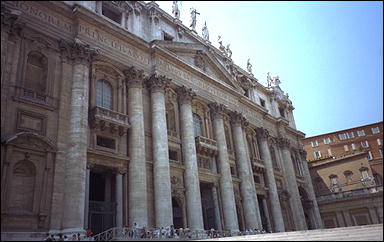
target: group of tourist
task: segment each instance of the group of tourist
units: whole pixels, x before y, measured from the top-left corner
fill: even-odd
[[[71,236],[64,235],[61,233],[57,234],[51,233],[47,233],[47,236],[44,241],[94,241],[93,234],[93,232],[89,229],[87,229],[85,235],[81,235],[80,233],[69,235]]]

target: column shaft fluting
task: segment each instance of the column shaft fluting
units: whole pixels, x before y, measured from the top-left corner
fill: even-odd
[[[289,147],[290,143],[288,139],[281,137],[277,139],[282,152],[283,162],[286,174],[287,188],[290,195],[290,199],[289,199],[291,207],[296,230],[305,230],[307,229],[305,216],[304,213],[296,179],[296,175],[294,169],[293,163],[290,152]]]
[[[247,164],[246,147],[244,143],[244,139],[242,127],[246,122],[243,116],[236,112],[231,113],[232,128],[232,132],[234,140],[239,177],[241,180],[240,186],[245,222],[245,228],[250,229],[261,228],[262,226],[260,214],[255,207],[257,207],[254,194],[256,192],[253,188],[252,184],[253,180],[250,173],[249,168]]]
[[[131,226],[135,223],[140,227],[147,226],[148,222],[147,211],[147,193],[146,170],[145,143],[144,123],[143,112],[142,92],[143,86],[143,71],[137,69],[132,67],[125,71],[127,87],[128,87],[128,113],[131,126],[129,130],[128,145],[130,161],[129,166],[129,225]]]
[[[219,204],[217,191],[216,186],[213,186],[212,189],[212,194],[214,207],[215,215],[215,221],[217,228],[217,230],[222,230],[221,217]]]
[[[222,114],[224,111],[224,107],[222,104],[212,103],[210,106],[213,119],[214,136],[217,144],[218,154],[217,158],[219,162],[219,174],[221,174],[219,182],[220,182],[220,191],[222,199],[224,218],[224,229],[232,231],[239,231],[235,199],[229,161],[224,125]]]
[[[192,90],[183,86],[177,90],[180,102],[180,121],[182,141],[182,150],[185,169],[184,176],[186,197],[187,213],[187,217],[188,225],[191,230],[204,230],[203,222],[201,198],[199,182],[197,159],[195,143],[191,101],[195,94]]]
[[[151,89],[152,124],[152,136],[153,158],[154,187],[155,209],[155,219],[157,227],[166,227],[173,224],[172,203],[172,198],[170,178],[169,156],[168,151],[168,139],[166,117],[165,99],[164,90],[169,82],[170,81],[163,76],[158,76],[152,75],[148,82],[148,84]]]
[[[274,170],[271,156],[268,144],[268,138],[269,134],[267,130],[262,128],[257,128],[257,137],[258,135],[261,151],[261,157],[264,163],[266,170],[265,174],[266,176],[269,190],[268,190],[271,206],[272,215],[274,223],[274,230],[277,232],[284,232],[285,230],[281,207],[277,190],[276,182],[275,181]]]

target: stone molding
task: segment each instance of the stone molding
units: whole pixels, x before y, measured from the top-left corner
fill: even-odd
[[[237,124],[245,127],[249,125],[249,123],[243,115],[242,113],[235,111],[230,111],[229,114],[231,118],[231,123],[236,125]]]
[[[179,101],[182,103],[191,103],[192,99],[196,96],[196,93],[191,89],[193,88],[188,88],[185,86],[181,86],[183,87],[179,87],[176,89],[177,95],[178,93]]]
[[[266,129],[262,127],[257,127],[256,130],[256,134],[258,138],[267,140],[270,136],[269,131]]]
[[[132,66],[127,69],[123,71],[124,74],[126,78],[126,83],[128,88],[142,88],[144,84],[145,74],[144,76],[144,71],[136,68],[137,67]]]
[[[290,143],[289,139],[282,137],[278,137],[277,140],[277,145],[278,143],[279,147],[284,148],[290,148]]]
[[[74,61],[76,64],[80,64],[89,65],[91,61],[92,57],[93,57],[99,54],[99,50],[98,48],[94,48],[80,40],[76,38],[73,41],[69,42],[63,39],[59,39],[59,47],[62,54],[63,55],[69,59]]]
[[[220,103],[214,102],[210,103],[209,102],[208,106],[210,109],[211,114],[214,120],[215,119],[220,118],[222,119],[224,114],[226,111],[227,110],[225,105]]]
[[[146,81],[148,88],[150,88],[152,92],[157,92],[159,91],[164,93],[165,89],[170,86],[169,85],[171,81],[172,80],[163,75],[152,74]]]
[[[11,35],[21,35],[23,24],[20,23],[18,19],[21,13],[21,11],[13,9],[6,8],[5,6],[1,6],[1,21],[2,27],[4,27],[6,31],[7,32]]]

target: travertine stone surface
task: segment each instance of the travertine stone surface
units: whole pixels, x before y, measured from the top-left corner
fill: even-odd
[[[204,229],[202,213],[202,209],[200,189],[197,160],[196,149],[195,144],[193,123],[191,102],[193,97],[196,95],[192,90],[183,86],[183,87],[176,89],[179,96],[180,106],[180,115],[181,137],[183,159],[185,167],[184,177],[185,183],[188,228],[194,230],[200,230]]]
[[[245,225],[246,229],[262,228],[262,225],[259,210],[255,208],[258,207],[254,196],[255,192],[252,185],[253,180],[247,164],[247,159],[243,133],[242,125],[246,125],[246,121],[242,115],[236,112],[231,112],[232,132],[235,146],[237,167],[238,167],[239,178],[241,179],[240,187],[244,211]]]
[[[116,177],[116,219],[116,227],[122,227],[123,225],[123,175],[119,173],[117,173],[115,177]]]
[[[145,146],[144,123],[142,93],[144,77],[142,70],[139,70],[134,67],[131,67],[124,72],[128,89],[128,114],[131,126],[128,139],[129,144],[128,146],[130,159],[129,166],[129,202],[129,225],[131,226],[135,223],[139,226],[147,226],[148,222],[147,209],[147,192],[146,169]]]
[[[290,199],[289,199],[292,211],[293,218],[296,230],[305,230],[307,229],[305,217],[301,201],[297,183],[296,180],[296,175],[294,169],[293,162],[291,158],[290,149],[289,151],[290,143],[287,138],[279,137],[277,140],[282,154],[283,160],[283,164],[285,169],[287,182],[287,189],[290,195]]]
[[[275,232],[285,232],[283,217],[281,211],[281,207],[277,190],[275,179],[273,166],[271,156],[268,145],[268,138],[269,134],[267,130],[261,127],[256,129],[258,138],[260,143],[260,149],[261,157],[264,163],[266,170],[266,176],[269,190],[268,191],[269,196],[271,205],[272,216],[274,221],[275,227]]]
[[[217,189],[216,186],[218,184],[214,184],[216,185],[212,186],[212,194],[214,206],[215,214],[215,222],[217,226],[217,230],[223,230],[222,225],[220,209],[219,205]]]
[[[166,227],[173,224],[172,203],[172,199],[170,177],[169,157],[168,150],[168,140],[166,116],[164,90],[170,80],[162,76],[152,75],[147,82],[151,91],[152,123],[152,137],[153,159],[154,185],[155,220],[156,226],[159,227]]]

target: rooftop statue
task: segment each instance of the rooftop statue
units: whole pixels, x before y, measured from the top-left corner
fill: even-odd
[[[172,13],[173,13],[175,18],[178,19],[180,19],[180,11],[178,7],[178,1],[173,1],[172,9]]]
[[[202,29],[202,35],[204,39],[204,40],[209,41],[209,32],[205,21],[205,24]]]
[[[267,74],[267,83],[268,87],[278,87],[281,82],[280,83],[279,77],[280,76],[278,76],[271,78],[269,71]]]
[[[230,44],[228,44],[226,50],[228,57],[229,58],[231,58],[232,54],[232,52],[229,47],[230,47]]]
[[[252,66],[250,62],[250,57],[247,62],[247,70],[249,74],[253,75],[252,72]]]
[[[226,50],[223,44],[222,43],[221,37],[219,34],[218,39],[219,46],[220,52],[221,50],[224,54],[226,51]]]
[[[197,12],[195,8],[190,8],[191,12],[191,22],[190,26],[192,29],[192,31],[196,32],[196,15],[199,14],[199,15],[201,14]]]

